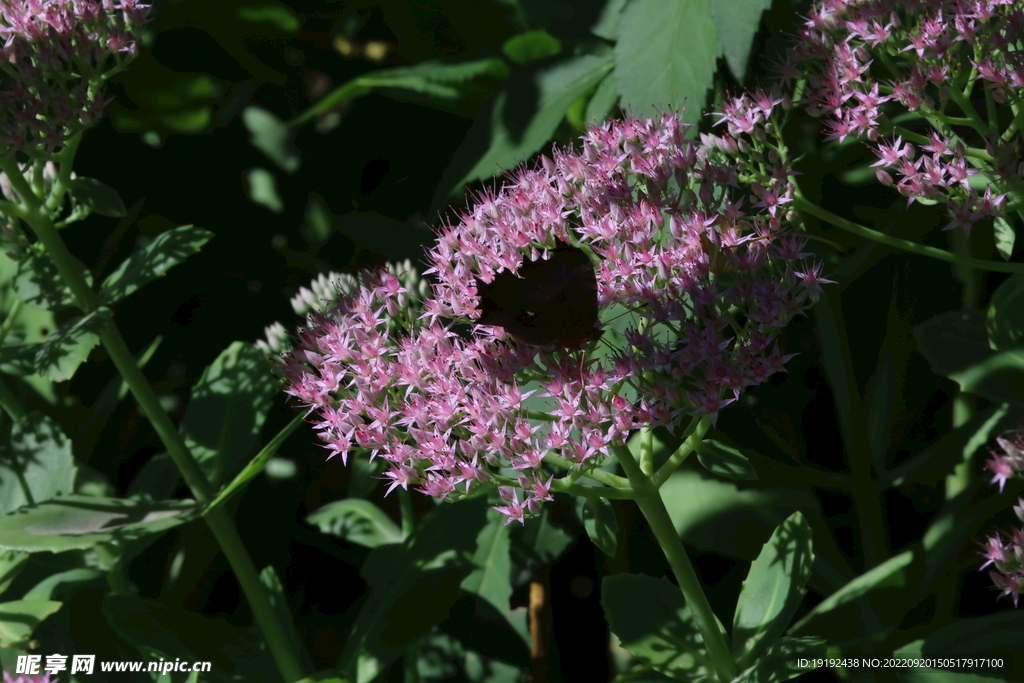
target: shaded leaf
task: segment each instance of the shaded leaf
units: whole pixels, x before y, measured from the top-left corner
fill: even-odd
[[[183,262],[196,253],[215,235],[210,231],[190,225],[186,225],[169,230],[158,235],[147,244],[133,253],[112,273],[103,282],[100,292],[105,303],[112,304],[120,301],[152,281],[166,274],[169,269]]]
[[[301,166],[301,156],[293,141],[294,133],[288,125],[269,111],[259,106],[252,105],[245,108],[242,113],[243,122],[249,132],[251,144],[262,152],[280,168],[287,173],[294,173]]]
[[[760,22],[764,12],[772,7],[772,0],[713,0],[711,8],[725,60],[737,81],[743,83],[746,77],[747,66],[754,40],[759,28]]]
[[[0,513],[10,513],[24,506],[49,500],[56,497],[73,493],[77,470],[72,453],[71,442],[63,432],[59,424],[46,415],[34,413],[19,421],[5,424],[0,432]]]
[[[84,177],[72,179],[70,183],[72,197],[79,203],[87,207],[92,211],[101,215],[111,217],[123,217],[128,214],[124,203],[116,190],[96,179]]]
[[[402,542],[403,536],[401,529],[375,504],[365,499],[349,498],[326,504],[309,515],[305,521],[318,527],[321,532],[370,548],[375,548],[382,545]]]
[[[704,439],[698,447],[697,454],[699,461],[703,467],[713,474],[735,480],[755,480],[759,477],[750,462],[738,449],[712,439]]]
[[[592,542],[603,552],[610,557],[615,556],[619,531],[617,518],[611,502],[604,498],[591,498],[580,496],[576,500],[575,510],[577,518],[582,524]]]
[[[61,608],[62,603],[48,600],[20,600],[0,603],[0,647],[18,647],[25,648],[38,624]]]
[[[41,345],[37,349],[35,360],[36,371],[45,378],[55,382],[65,381],[73,376],[80,364],[86,360],[89,354],[100,342],[100,335],[111,320],[111,310],[103,307],[83,317],[76,317],[65,323]]]
[[[18,297],[25,303],[38,308],[54,311],[78,305],[70,289],[58,272],[56,265],[38,243],[25,251],[22,260],[18,262],[17,269],[13,284]],[[92,273],[78,259],[73,259],[75,265],[91,288],[93,280]]]
[[[536,60],[554,56],[561,52],[562,46],[560,41],[542,29],[537,29],[518,34],[508,39],[502,47],[502,51],[511,61],[521,64]]]
[[[1012,275],[999,286],[994,293],[986,313],[986,329],[989,343],[996,350],[1004,351],[1024,344],[1024,275],[1017,273]]]

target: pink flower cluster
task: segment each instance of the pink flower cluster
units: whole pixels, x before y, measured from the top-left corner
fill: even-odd
[[[986,560],[981,569],[992,565],[995,570],[988,573],[997,588],[1002,591],[1002,595],[1010,595],[1016,607],[1021,592],[1024,587],[1024,528],[1016,528],[1004,537],[998,533],[988,538],[982,555]],[[1000,449],[991,451],[991,456],[985,467],[993,473],[992,484],[998,484],[1001,493],[1007,480],[1024,476],[1024,428],[1018,428],[995,438]],[[1013,508],[1017,518],[1024,522],[1024,499],[1019,499],[1018,504]]]
[[[1020,177],[1024,172],[1018,151],[1000,126],[1013,120],[1012,111],[1004,118],[995,113],[1002,105],[1019,101],[1024,83],[1024,52],[1018,43],[1024,23],[1024,7],[1014,0],[823,0],[814,6],[782,71],[788,81],[806,75],[808,83],[802,102],[813,116],[824,116],[830,129],[828,138],[842,141],[850,135],[878,142],[881,135],[896,135],[892,144],[878,144],[873,150],[880,160],[874,164],[879,181],[895,188],[910,201],[947,202],[951,220],[944,229],[963,228],[967,233],[975,222],[986,217],[1000,217],[1006,194],[993,195],[991,183]],[[982,171],[976,182],[969,178]]]
[[[315,412],[314,424],[330,453],[346,459],[356,447],[386,459],[391,487],[412,487],[437,498],[468,493],[484,482],[496,486],[507,505],[497,507],[511,522],[535,513],[550,496],[551,464],[583,470],[597,466],[638,427],[672,426],[684,417],[705,412],[713,417],[746,388],[781,370],[786,357],[775,340],[785,323],[809,305],[822,283],[817,267],[803,263],[802,240],[785,232],[785,213],[778,209],[786,189],[746,189],[737,184],[734,167],[711,161],[716,152],[684,138],[685,126],[674,113],[651,120],[628,118],[588,130],[578,151],[560,150],[533,168],[521,168],[501,190],[484,193],[458,223],[443,228],[429,256],[433,295],[420,295],[413,282],[386,271],[343,288],[337,306],[329,313],[311,315],[284,367],[290,393]],[[474,324],[481,312],[478,285],[505,271],[516,273],[527,260],[545,259],[558,244],[570,244],[593,254],[604,337],[586,349],[535,348],[509,337],[502,328]]]
[[[51,678],[50,673],[34,674],[13,674],[5,670],[3,673],[2,683],[57,683],[57,678]]]
[[[149,7],[136,0],[4,0],[0,6],[0,113],[0,149],[6,153],[17,151],[48,156],[64,145],[69,137],[98,120],[106,103],[102,93],[103,76],[111,68],[119,68],[136,55],[138,35],[146,19]]]

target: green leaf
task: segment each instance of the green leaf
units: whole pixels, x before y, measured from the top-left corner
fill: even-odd
[[[712,439],[704,439],[699,446],[697,453],[698,459],[702,466],[713,474],[734,480],[750,481],[758,479],[757,473],[746,457],[737,449]]]
[[[619,532],[618,523],[612,503],[604,498],[596,498],[578,497],[576,501],[575,510],[577,518],[582,524],[592,542],[603,552],[610,557],[614,557],[617,550],[617,540]]]
[[[94,568],[87,568],[81,567],[50,575],[38,583],[25,593],[24,599],[39,600],[51,600],[59,597],[63,600],[69,600],[77,590],[89,584],[102,582],[107,575],[104,571]]]
[[[251,344],[233,341],[204,372],[192,392],[180,429],[186,444],[210,482],[216,487],[249,456],[274,398],[280,390],[267,358]]]
[[[246,170],[245,176],[247,191],[250,201],[267,209],[273,213],[278,214],[283,213],[284,205],[278,192],[276,176],[264,168],[259,167]]]
[[[659,111],[685,106],[684,120],[691,123],[699,120],[708,89],[712,86],[716,60],[721,51],[717,36],[717,30],[711,10],[711,0],[678,0],[674,2],[659,0],[631,0],[622,11],[618,27],[618,41],[615,47],[616,70],[622,106],[629,107],[635,116],[648,117]]]
[[[291,35],[295,34],[301,26],[301,20],[287,5],[265,1],[260,4],[238,7],[236,13],[239,19],[252,23],[265,23],[278,28],[281,32]]]
[[[900,676],[900,680],[909,683],[993,683],[999,680],[1015,681],[1024,679],[1024,659],[1015,655],[1020,653],[1020,643],[1024,641],[1024,612],[1010,611],[985,616],[959,620],[935,630],[923,639],[916,640],[896,650],[893,656],[911,658],[947,658],[952,653],[959,657],[1002,658],[1004,666],[971,670],[921,669],[907,669],[907,675]]]
[[[997,251],[1004,260],[1009,261],[1013,255],[1015,244],[1016,235],[1012,223],[1005,218],[996,216],[993,221],[995,244]]]
[[[242,680],[260,681],[267,678],[266,672],[276,670],[268,652],[252,635],[231,625],[223,618],[208,618],[152,600],[133,596],[108,593],[103,599],[103,612],[109,624],[119,636],[129,643],[146,659],[208,661],[212,663],[211,670],[202,674],[202,682],[227,683]]]
[[[935,372],[956,381],[962,391],[978,395],[998,403],[1009,403],[1016,406],[1024,406],[1024,346],[995,352],[990,348],[985,327],[985,316],[980,311],[972,310],[943,314],[914,328],[918,347]]]
[[[19,509],[17,513],[0,516],[0,548],[15,549],[30,552],[48,551],[53,552],[89,548],[98,543],[126,542],[171,528],[190,520],[197,507],[193,501],[168,501],[160,503],[148,503],[123,499],[70,495]]]
[[[388,544],[401,543],[403,539],[402,530],[378,506],[367,500],[355,498],[349,498],[326,504],[312,513],[304,520],[308,523],[317,526],[322,533],[338,537],[349,542],[373,548]]]
[[[745,669],[761,658],[784,632],[803,599],[814,561],[811,528],[798,510],[778,527],[752,564],[747,577],[743,584],[734,615],[732,649],[739,670]]]
[[[446,63],[438,61],[426,61],[407,67],[400,67],[369,72],[361,75],[341,85],[304,112],[288,122],[288,126],[298,126],[346,102],[356,99],[376,90],[387,90],[408,91],[444,102],[449,102],[461,99],[463,91],[460,86],[478,77],[505,78],[508,74],[508,68],[504,61],[495,56],[483,59],[457,63]]]
[[[618,32],[618,25],[622,8],[626,5],[627,0],[605,0],[595,23],[590,26],[590,32],[599,37],[613,42],[617,38]]]
[[[560,41],[542,29],[524,32],[510,37],[502,47],[502,51],[511,61],[521,64],[558,55],[562,49],[562,45]]]
[[[24,506],[49,500],[56,497],[73,493],[77,469],[72,455],[71,442],[64,434],[59,424],[47,416],[39,413],[34,413],[19,421],[5,424],[0,433],[0,513],[10,513]]]
[[[45,378],[55,382],[60,382],[71,378],[80,364],[86,360],[89,354],[100,342],[100,334],[112,319],[110,309],[103,307],[85,316],[76,317],[65,323],[38,348],[35,359],[35,370]]]
[[[46,600],[20,600],[0,603],[0,646],[26,648],[31,636],[38,624],[58,610],[63,604],[59,602]]]
[[[15,550],[2,550],[0,553],[0,595],[9,588],[11,583],[20,573],[24,567],[29,557],[27,553]],[[43,596],[47,598],[50,596]]]
[[[1024,275],[1017,273],[1012,275],[996,289],[986,313],[986,328],[988,340],[992,348],[1001,351],[1024,345]]]
[[[283,630],[287,639],[287,646],[292,653],[301,656],[304,664],[303,668],[307,670],[311,667],[308,654],[295,629],[294,620],[288,605],[288,600],[282,583],[273,566],[269,565],[260,572],[260,581],[266,590],[276,622],[284,626]]]
[[[711,8],[726,62],[738,82],[743,83],[746,77],[746,72],[752,45],[758,30],[763,13],[772,7],[772,0],[713,0]]]
[[[776,683],[789,680],[817,668],[813,659],[825,658],[827,651],[826,640],[814,637],[784,637],[774,643],[763,656],[758,659],[749,669],[735,679],[735,683]]]
[[[461,588],[487,601],[501,614],[507,616],[510,611],[509,601],[512,594],[509,527],[503,523],[504,519],[498,512],[491,510],[488,514],[488,522],[483,528],[477,538],[477,547],[473,559],[474,570],[459,584]]]
[[[185,225],[164,232],[158,235],[143,247],[132,254],[112,273],[103,282],[100,293],[105,303],[112,304],[120,301],[152,281],[165,275],[167,271],[198,252],[215,235],[210,231],[190,225]]]
[[[357,683],[368,683],[401,655],[405,648],[446,617],[457,598],[460,584],[473,570],[472,557],[476,554],[478,537],[486,522],[487,500],[482,495],[454,503],[440,505],[424,519],[402,545],[383,545],[373,550],[361,570],[371,589],[356,618],[340,659],[339,668],[351,675]]]
[[[116,190],[96,179],[84,177],[74,178],[70,183],[72,197],[79,203],[87,207],[92,211],[101,215],[111,217],[123,217],[128,214],[124,203]]]
[[[269,111],[260,107],[253,105],[244,109],[242,113],[242,120],[250,134],[250,141],[252,145],[261,151],[280,168],[287,173],[291,174],[298,170],[301,164],[301,157],[293,142],[294,133],[288,125]]]
[[[33,307],[54,311],[76,305],[76,301],[70,289],[58,272],[56,265],[39,243],[28,249],[17,266],[17,271],[13,282],[16,293],[23,302]],[[93,280],[92,273],[79,260],[73,259],[75,265],[91,288]]]
[[[250,480],[262,472],[288,436],[304,422],[305,414],[299,414],[277,434],[267,444],[218,495],[213,501],[209,503],[204,514],[211,509],[221,504],[230,497]]]
[[[36,373],[35,359],[42,345],[38,344],[25,344],[0,348],[0,372],[19,377]]]
[[[532,63],[518,69],[481,109],[443,176],[433,201],[432,214],[440,209],[467,183],[496,175],[528,159],[549,141],[571,105],[576,99],[592,90],[612,68],[611,55],[579,55],[552,63]]]
[[[618,85],[616,75],[613,70],[603,79],[589,100],[586,108],[584,120],[589,124],[599,124],[608,118],[618,101]]]
[[[602,582],[601,601],[610,629],[619,638],[622,647],[629,651],[641,663],[657,672],[681,681],[715,680],[715,674],[689,610],[685,605],[680,589],[665,579],[656,579],[641,575],[618,574],[606,577]]]

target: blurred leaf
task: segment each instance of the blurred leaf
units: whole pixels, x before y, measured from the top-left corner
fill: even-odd
[[[49,500],[56,497],[73,493],[77,471],[72,454],[71,442],[64,434],[59,424],[47,416],[40,413],[33,413],[18,422],[5,423],[0,432],[0,513],[10,513],[24,506]]]
[[[269,171],[261,167],[246,170],[245,176],[248,194],[250,201],[267,209],[276,214],[281,214],[284,210],[284,205],[278,193],[276,177]]]
[[[189,520],[196,508],[193,501],[167,501],[160,503],[145,503],[121,499],[69,495],[19,509],[17,513],[0,517],[0,548],[17,549],[32,552],[48,551],[53,552],[89,548],[98,543],[111,543],[128,541],[172,528]]]
[[[609,117],[618,101],[618,85],[616,75],[613,70],[603,79],[587,103],[584,120],[587,124],[600,124]]]
[[[211,484],[216,487],[249,456],[271,405],[280,388],[266,357],[251,344],[233,341],[205,371],[193,389],[180,429],[186,445],[195,458]]]
[[[169,498],[179,486],[181,482],[181,475],[167,451],[156,454],[149,458],[132,480],[126,493],[127,498],[151,501]]]
[[[161,233],[143,247],[132,254],[112,273],[103,282],[100,292],[104,302],[108,304],[117,303],[147,284],[164,275],[171,268],[183,262],[189,257],[199,252],[203,245],[215,235],[210,231],[190,225],[185,225]]]
[[[908,669],[906,675],[899,676],[900,681],[907,683],[986,683],[999,679],[1012,681],[1024,679],[1024,660],[1020,656],[1020,643],[1024,641],[1024,614],[1016,610],[979,617],[961,619],[937,629],[923,639],[916,640],[896,650],[893,656],[911,658],[948,658],[952,652],[958,657],[973,657],[1003,659],[1004,667],[983,667],[970,671],[956,670]]]
[[[596,21],[590,28],[591,33],[599,37],[613,42],[618,37],[618,25],[622,9],[626,4],[628,0],[606,0]]]
[[[631,0],[622,11],[618,27],[618,41],[615,48],[615,61],[622,106],[628,107],[634,116],[649,117],[663,111],[686,107],[683,117],[689,123],[698,122],[708,89],[712,86],[716,60],[721,52],[711,8],[711,0],[680,0],[673,2],[658,0]]]
[[[576,99],[592,90],[612,68],[611,55],[580,55],[553,62],[547,61],[531,63],[517,69],[481,110],[445,172],[434,198],[431,214],[440,211],[450,198],[469,182],[494,176],[528,159],[549,141],[571,105]]]
[[[323,198],[315,192],[310,192],[308,196],[303,225],[299,230],[309,246],[316,247],[322,246],[329,240],[334,231],[334,222],[335,218]]]
[[[602,580],[601,601],[610,629],[621,640],[621,646],[633,654],[635,658],[655,671],[680,681],[703,680],[715,680],[715,674],[680,590],[666,579],[656,579],[642,575],[619,574],[606,577]]]
[[[985,316],[979,310],[946,313],[917,326],[915,332],[919,348],[934,372],[954,380],[964,392],[976,394],[998,403],[1005,402],[1024,407],[1024,347],[1019,346],[1005,351],[993,351],[989,345],[985,327]]]
[[[19,298],[25,303],[38,308],[55,311],[76,305],[76,301],[69,287],[60,275],[55,264],[48,254],[43,250],[42,245],[37,243],[25,251],[21,260],[17,265],[17,269],[13,284]],[[75,265],[91,288],[93,281],[92,274],[84,264],[72,257]]]
[[[16,376],[30,375],[36,372],[35,359],[42,344],[25,344],[16,346],[7,346],[0,348],[0,373]]]
[[[711,8],[725,60],[736,79],[741,84],[745,81],[747,67],[754,39],[758,31],[763,12],[771,8],[772,0],[712,0]]]
[[[542,29],[537,29],[518,34],[508,39],[502,47],[502,51],[510,60],[519,64],[524,64],[528,62],[558,55],[562,49],[562,43]]]
[[[473,570],[471,558],[476,554],[478,537],[486,522],[486,498],[478,496],[455,503],[442,504],[426,516],[402,545],[384,545],[373,550],[362,568],[363,575],[371,586],[370,594],[362,605],[340,659],[339,669],[353,673],[356,683],[369,683],[399,656],[407,646],[445,618],[457,597],[460,584]]]
[[[612,503],[604,498],[591,498],[580,496],[576,498],[575,509],[576,517],[582,524],[592,542],[607,556],[614,557],[617,550],[617,540],[619,533],[618,523]]]
[[[1001,351],[1024,345],[1024,275],[1017,273],[1008,278],[995,290],[986,313],[986,328],[988,340],[992,348]]]
[[[465,62],[451,63],[436,61],[427,61],[407,67],[400,67],[368,72],[346,82],[329,93],[304,112],[288,122],[288,126],[298,126],[346,102],[356,99],[379,89],[406,90],[441,101],[456,101],[462,97],[462,85],[480,77],[505,78],[508,74],[508,68],[504,61],[495,57]]]
[[[89,584],[100,582],[107,576],[106,572],[93,568],[81,567],[53,574],[42,580],[25,593],[24,598],[28,600],[48,600],[59,598],[65,601],[71,598],[75,591]]]
[[[1005,218],[996,216],[993,220],[993,224],[996,249],[1002,258],[1007,261],[1011,259],[1014,251],[1016,236],[1012,223]]]
[[[282,428],[218,495],[215,499],[207,505],[205,512],[221,504],[230,497],[250,480],[263,471],[267,463],[271,460],[285,440],[290,435],[304,422],[305,414],[297,414],[289,424]]]
[[[63,604],[59,602],[46,600],[20,600],[0,603],[0,646],[25,648],[38,624],[58,610]]]
[[[732,650],[739,671],[745,669],[761,658],[784,632],[802,602],[814,562],[811,528],[798,510],[778,527],[752,564],[742,587],[735,610],[732,634]]]
[[[0,553],[0,595],[9,588],[11,583],[20,573],[28,559],[29,555],[21,551],[13,550],[2,550]],[[24,597],[31,599],[28,595]],[[49,598],[49,596],[44,596],[44,598]],[[0,496],[0,500],[4,499]]]
[[[355,498],[350,498],[332,502],[321,507],[306,517],[306,523],[317,526],[322,533],[338,537],[349,542],[372,548],[388,544],[401,543],[403,539],[402,531],[388,515],[375,504],[367,500]]]
[[[294,133],[288,125],[269,111],[259,106],[252,105],[245,108],[242,113],[242,119],[250,135],[250,143],[262,152],[280,168],[287,173],[291,174],[298,170],[301,164],[301,157],[293,142]]]
[[[104,216],[113,217],[122,217],[127,215],[127,210],[123,201],[115,189],[96,179],[84,177],[78,177],[70,181],[70,191],[74,199],[94,212]]]
[[[287,5],[262,0],[261,4],[239,7],[236,11],[239,18],[246,22],[255,23],[265,23],[275,27],[289,35],[295,34],[301,26],[301,21]]]
[[[134,596],[109,593],[103,599],[103,612],[107,621],[117,634],[130,643],[143,658],[154,660],[210,661],[212,670],[203,674],[203,681],[223,683],[246,680],[265,680],[267,671],[276,671],[268,650],[261,648],[253,637],[230,624],[223,618],[212,619],[155,601]]]
[[[93,348],[99,344],[100,335],[112,319],[110,309],[103,307],[85,316],[78,316],[65,323],[38,348],[35,360],[36,371],[51,381],[60,382],[71,378],[81,363],[85,361]]]
[[[758,480],[757,474],[747,458],[737,449],[713,439],[704,439],[698,447],[697,453],[698,459],[702,466],[712,474],[734,480]]]

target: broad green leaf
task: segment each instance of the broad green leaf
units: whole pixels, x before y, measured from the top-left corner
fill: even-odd
[[[777,683],[790,680],[817,668],[812,662],[817,658],[824,658],[827,653],[826,641],[820,638],[810,637],[784,637],[773,643],[766,653],[750,667],[735,679],[735,683]],[[801,661],[806,663],[801,667]]]
[[[85,316],[76,317],[65,323],[38,348],[35,359],[35,367],[37,372],[44,377],[55,382],[65,381],[73,376],[80,364],[86,360],[89,354],[100,342],[100,335],[110,322],[111,316],[110,309],[103,307]]]
[[[612,68],[611,55],[579,55],[552,63],[547,61],[527,64],[516,71],[482,108],[443,176],[434,198],[432,213],[439,210],[467,183],[497,175],[530,158],[549,141],[571,105],[580,97],[598,85]]]
[[[502,59],[495,57],[459,63],[447,63],[436,61],[425,61],[412,66],[387,69],[365,73],[341,85],[304,112],[287,123],[291,126],[300,125],[332,109],[342,103],[356,99],[376,90],[387,90],[408,91],[441,101],[453,101],[462,98],[460,86],[480,77],[504,78],[508,73],[508,68]]]
[[[560,41],[542,29],[538,29],[521,33],[513,36],[506,41],[502,47],[502,52],[512,61],[519,64],[524,64],[528,62],[555,56],[561,52],[562,46]]]
[[[16,513],[0,516],[0,548],[23,550],[27,552],[51,551],[56,553],[69,550],[90,548],[98,543],[126,542],[171,528],[190,520],[197,507],[193,501],[168,501],[160,503],[145,503],[131,500],[69,495],[19,509]]]
[[[10,513],[26,505],[38,503],[73,493],[77,470],[72,453],[71,443],[58,424],[48,416],[38,413],[34,413],[17,422],[4,424],[0,431],[0,513]]]
[[[445,618],[457,598],[460,584],[473,570],[472,557],[476,554],[478,537],[486,522],[487,498],[479,496],[454,503],[440,505],[426,517],[401,545],[384,545],[373,550],[361,570],[371,589],[357,616],[340,659],[339,668],[350,673],[357,683],[369,683],[403,652],[404,648]]]
[[[612,503],[604,498],[590,498],[579,496],[576,501],[575,510],[577,519],[582,523],[591,541],[606,555],[614,557],[617,550],[617,542],[619,531],[618,523]]]
[[[231,625],[224,618],[209,618],[155,601],[134,596],[108,593],[103,599],[103,614],[116,633],[133,646],[142,658],[153,660],[172,660],[211,661],[211,671],[203,673],[202,680],[218,683],[265,680],[267,671],[277,672],[269,653],[251,634]]]
[[[116,190],[96,179],[84,177],[74,178],[70,183],[72,197],[79,203],[87,207],[92,211],[101,215],[111,217],[123,217],[128,214],[124,203]]]
[[[217,486],[249,456],[274,398],[279,390],[279,385],[265,356],[249,343],[233,342],[205,371],[192,391],[180,429],[185,442],[211,484]]]
[[[666,579],[656,579],[642,575],[619,574],[606,577],[602,582],[601,601],[610,629],[619,639],[622,647],[629,651],[638,660],[655,671],[680,681],[701,680],[715,680],[714,670],[705,651],[702,638],[697,630],[679,589]]]
[[[748,459],[737,449],[712,439],[704,439],[699,446],[697,452],[698,459],[702,466],[711,473],[723,477],[734,480],[755,480],[759,477]]]
[[[0,603],[0,647],[18,647],[25,648],[38,624],[61,608],[62,603],[48,600],[20,600]]]
[[[1024,346],[1024,275],[1018,273],[1012,275],[999,286],[994,293],[986,313],[986,330],[990,345],[994,350],[1005,351],[1015,347]]]
[[[267,110],[258,106],[252,105],[243,109],[242,116],[243,122],[249,132],[251,144],[262,152],[282,170],[290,174],[298,170],[301,164],[301,156],[293,142],[294,132],[286,123]]]
[[[385,544],[401,543],[403,539],[402,530],[377,505],[365,499],[349,498],[326,504],[309,515],[305,521],[318,527],[321,532],[370,548],[375,548]]]
[[[761,658],[784,632],[803,599],[814,561],[811,528],[798,510],[778,527],[752,564],[739,596],[734,616],[732,635],[732,651],[739,669],[745,669]]]
[[[1009,261],[1012,257],[1014,252],[1016,237],[1012,222],[1002,217],[997,216],[993,220],[993,224],[996,250],[1004,260]]]
[[[267,444],[218,495],[207,507],[207,511],[219,505],[229,498],[250,480],[261,473],[288,436],[303,423],[305,415],[299,414],[277,434]]]
[[[504,519],[498,512],[491,510],[488,514],[488,522],[481,531],[477,539],[477,548],[473,558],[474,570],[461,582],[461,588],[489,602],[501,615],[507,615],[510,609],[509,602],[512,592],[511,575],[509,527],[503,523]]]
[[[612,113],[615,106],[618,101],[618,86],[616,74],[613,70],[603,79],[589,100],[585,111],[584,122],[590,124],[599,124],[606,120]]]
[[[746,72],[753,41],[758,31],[763,12],[771,8],[772,0],[712,0],[711,6],[712,12],[726,62],[738,82],[743,83],[746,77]]]
[[[619,20],[622,9],[626,4],[628,0],[605,0],[600,12],[595,22],[590,28],[591,33],[599,37],[613,42],[617,37]]]
[[[13,284],[19,298],[26,304],[38,308],[54,311],[77,305],[75,299],[70,289],[58,272],[57,268],[50,256],[37,244],[25,251],[22,260],[18,262],[17,269]],[[73,259],[76,267],[81,272],[87,283],[91,288],[93,280],[91,272],[78,259]]]
[[[919,348],[935,372],[956,381],[962,391],[978,395],[998,403],[1010,403],[1016,406],[1024,406],[1024,345],[1002,351],[994,351],[990,348],[985,328],[985,316],[978,310],[945,313],[916,327],[915,332]]]
[[[716,60],[721,51],[711,7],[711,0],[677,0],[671,3],[660,0],[631,0],[622,11],[618,26],[618,41],[615,48],[615,61],[622,106],[638,117],[650,117],[658,112],[685,106],[684,120],[692,123],[699,120],[708,89],[712,86]]]
[[[276,176],[262,166],[246,170],[245,175],[247,193],[250,201],[269,210],[278,215],[284,211],[284,204],[278,192]]]
[[[184,225],[159,234],[143,247],[132,254],[112,273],[103,282],[100,293],[105,303],[112,304],[120,301],[147,284],[160,277],[164,276],[168,270],[195,254],[215,235],[210,231],[190,225]]]

